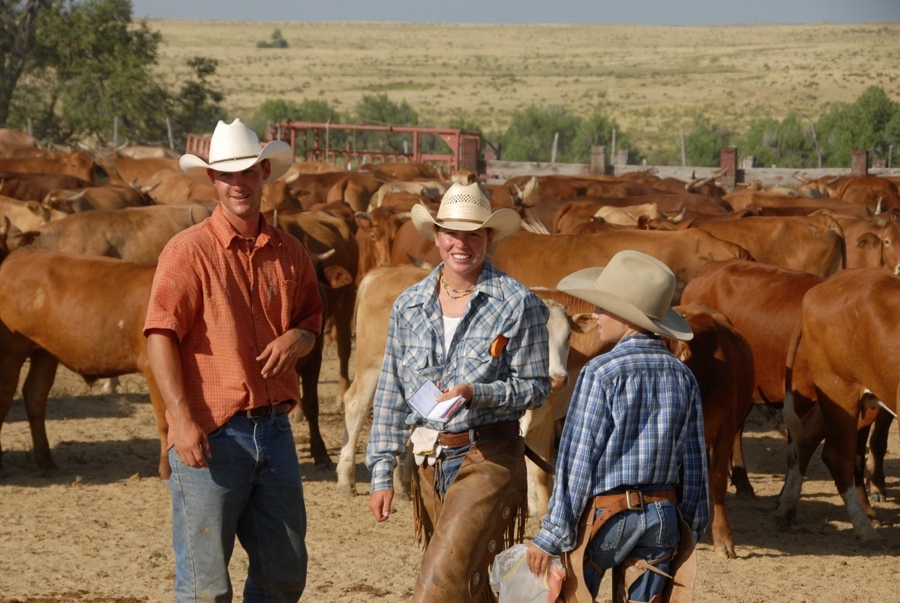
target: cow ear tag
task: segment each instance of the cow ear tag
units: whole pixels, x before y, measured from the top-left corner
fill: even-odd
[[[490,355],[495,358],[500,356],[504,350],[510,338],[500,335],[491,343],[490,350]]]

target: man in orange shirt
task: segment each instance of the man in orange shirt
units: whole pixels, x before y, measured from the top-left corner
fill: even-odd
[[[250,558],[243,601],[298,601],[305,587],[307,567],[306,518],[299,464],[287,413],[298,401],[298,382],[293,370],[298,359],[310,352],[321,327],[323,307],[312,262],[299,241],[267,224],[260,214],[262,186],[285,172],[293,162],[292,149],[282,141],[271,142],[261,148],[256,133],[236,119],[231,125],[219,121],[210,143],[209,163],[193,155],[183,155],[179,164],[188,175],[213,182],[220,202],[210,218],[174,237],[160,255],[145,322],[150,364],[167,408],[174,547],[176,562],[175,601],[231,600],[233,594],[228,569],[236,535]]]

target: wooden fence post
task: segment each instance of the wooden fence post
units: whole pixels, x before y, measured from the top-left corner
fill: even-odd
[[[591,152],[590,175],[605,175],[606,171],[606,146],[591,146]]]
[[[851,165],[851,172],[853,176],[860,176],[867,175],[868,171],[868,151],[864,150],[857,150],[852,152]]]
[[[720,168],[725,171],[722,177],[722,187],[730,192],[734,190],[737,179],[737,147],[726,147],[721,150],[720,161]]]

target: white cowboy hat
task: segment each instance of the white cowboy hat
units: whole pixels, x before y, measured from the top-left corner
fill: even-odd
[[[584,269],[573,273],[562,279],[557,286],[559,290],[590,303],[620,318],[657,334],[687,341],[693,338],[691,328],[683,318],[670,307],[676,284],[676,276],[664,263],[653,257],[637,251],[625,250],[615,254],[606,267]]]
[[[434,240],[436,226],[451,230],[470,231],[485,228],[492,229],[494,242],[507,238],[519,230],[521,219],[519,214],[512,209],[506,208],[491,213],[490,201],[477,183],[467,184],[454,183],[447,190],[443,196],[435,219],[423,204],[416,204],[411,211],[411,220],[418,231],[428,239]]]
[[[291,146],[282,141],[272,141],[261,147],[256,133],[237,118],[230,125],[220,120],[217,125],[210,141],[208,163],[193,154],[185,154],[179,159],[179,164],[184,172],[199,181],[209,184],[209,179],[206,170],[211,169],[223,172],[240,172],[264,160],[269,160],[271,168],[270,175],[264,182],[273,181],[286,172],[293,163],[294,158]]]

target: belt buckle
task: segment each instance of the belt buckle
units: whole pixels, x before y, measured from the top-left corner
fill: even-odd
[[[644,507],[643,492],[639,490],[625,490],[626,505],[626,509],[634,511],[643,511]],[[637,495],[637,504],[632,504],[632,494]]]

